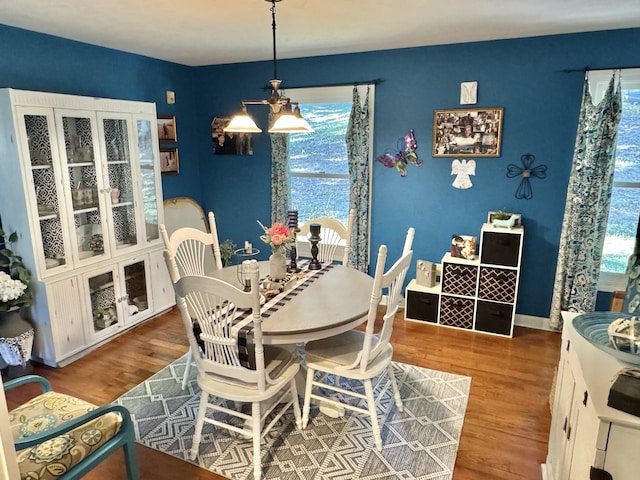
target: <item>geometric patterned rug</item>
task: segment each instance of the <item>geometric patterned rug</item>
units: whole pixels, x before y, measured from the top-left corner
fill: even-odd
[[[291,408],[264,439],[262,445],[263,478],[275,480],[344,479],[400,479],[451,480],[472,378],[394,362],[394,369],[404,406],[404,412],[398,411],[393,400],[389,380],[382,374],[375,385],[375,390],[387,390],[377,407],[383,445],[381,453],[375,448],[368,416],[347,411],[344,417],[334,419],[322,414],[312,405],[309,424],[305,430],[296,430]],[[181,385],[186,360],[185,355],[114,401],[128,408],[133,417],[137,441],[151,448],[187,461],[191,445],[200,392],[195,380],[196,368],[192,368],[189,386],[183,392]],[[194,463],[203,468],[233,480],[253,479],[251,440],[205,423],[199,454]]]

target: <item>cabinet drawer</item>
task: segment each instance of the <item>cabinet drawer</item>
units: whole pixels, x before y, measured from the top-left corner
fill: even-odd
[[[438,304],[438,294],[436,294],[407,290],[406,313],[406,318],[435,323],[437,322]]]
[[[512,319],[514,306],[510,305],[481,301],[479,299],[477,307],[475,329],[481,331],[511,336]]]
[[[482,299],[508,303],[513,303],[515,299],[517,278],[517,271],[505,269],[486,267],[480,267],[480,277],[478,293],[478,297]]]
[[[466,329],[473,329],[473,324],[474,308],[475,300],[471,299],[442,295],[440,301],[440,324],[450,326]]]
[[[476,293],[476,286],[478,267],[474,265],[468,265],[453,263],[443,263],[442,288],[442,292],[456,295],[473,297]]]
[[[481,257],[481,263],[509,266],[513,267],[518,266],[519,255],[521,238],[521,234],[509,233],[483,232],[482,236]]]

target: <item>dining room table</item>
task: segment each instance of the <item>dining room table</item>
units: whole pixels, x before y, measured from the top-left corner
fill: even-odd
[[[269,284],[269,261],[258,262],[264,302],[261,308],[263,343],[274,345],[289,345],[326,338],[353,329],[366,321],[369,309],[373,284],[373,278],[364,272],[338,264],[323,264],[319,270],[308,270],[308,261],[302,259],[298,264],[299,272],[290,274],[281,291],[273,288],[273,283]],[[209,273],[209,276],[223,280],[237,287],[243,286],[241,266],[234,265]],[[237,329],[244,330],[247,337],[251,335],[251,316],[249,311],[236,320]]]

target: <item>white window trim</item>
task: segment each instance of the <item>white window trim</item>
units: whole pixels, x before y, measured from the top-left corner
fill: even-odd
[[[594,104],[599,103],[603,97],[608,85],[614,70],[600,70],[596,71],[588,71],[589,84]],[[601,271],[599,277],[597,289],[603,292],[625,291],[627,286],[627,278],[625,274]],[[620,72],[620,79],[623,89],[640,89],[640,67],[633,69],[622,69]],[[618,187],[633,187],[638,188],[640,183],[636,182],[614,182],[613,186]]]

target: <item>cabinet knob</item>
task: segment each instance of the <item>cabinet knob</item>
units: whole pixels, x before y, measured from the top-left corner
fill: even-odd
[[[588,394],[587,390],[585,390],[583,394],[583,400],[582,402],[585,407],[587,406]]]

